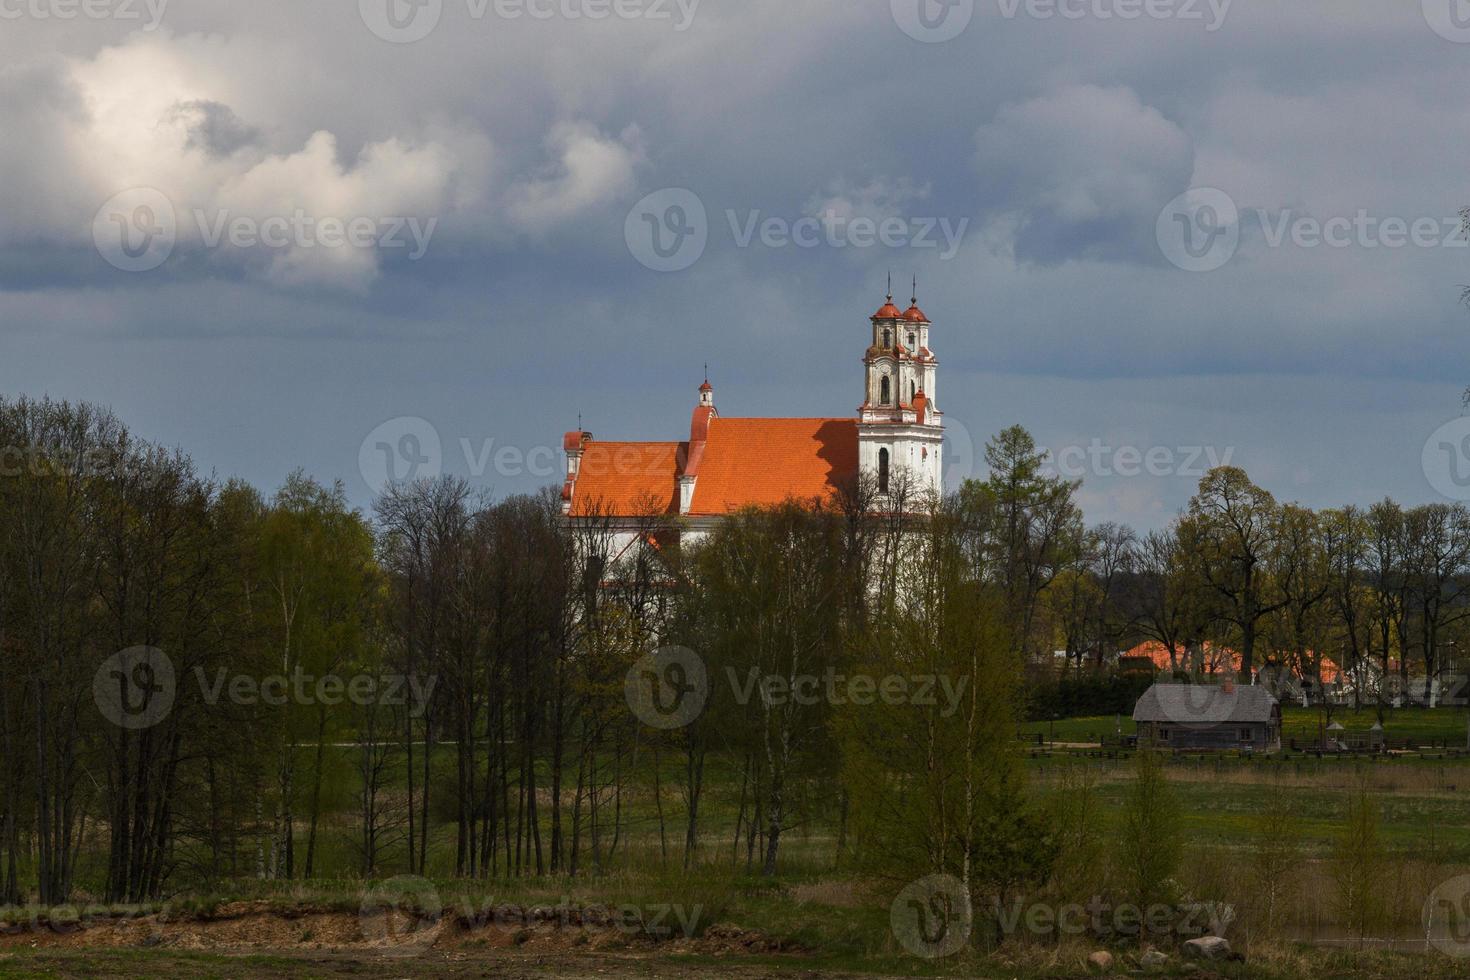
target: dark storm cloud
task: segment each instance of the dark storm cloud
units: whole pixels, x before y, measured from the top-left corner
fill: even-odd
[[[1461,103],[1469,47],[1436,35],[1415,3],[1232,3],[1216,31],[1184,20],[1040,20],[984,0],[960,37],[929,45],[900,31],[887,0],[841,5],[703,0],[684,31],[657,20],[502,20],[448,0],[435,30],[413,45],[382,41],[361,20],[356,4],[171,4],[158,32],[105,23],[14,22],[0,40],[0,389],[107,400],[146,434],[181,444],[222,471],[272,485],[297,465],[355,487],[358,444],[381,421],[405,414],[431,419],[462,472],[462,441],[538,448],[583,416],[600,436],[678,437],[706,360],[727,414],[848,414],[858,402],[860,337],[890,268],[901,283],[916,273],[942,362],[939,404],[978,441],[1012,421],[1031,425],[1044,445],[1113,441],[1229,445],[1284,497],[1428,497],[1414,446],[1457,409],[1466,317],[1456,301],[1470,252],[1456,247],[1301,246],[1271,239],[1275,217],[1394,219],[1451,215],[1465,202],[1470,110]],[[206,241],[225,218],[260,222],[300,210],[312,217],[437,220],[422,256],[376,247],[344,254],[294,239],[275,251]],[[1168,263],[1155,238],[1159,210],[1189,187],[1222,188],[1242,212],[1239,249],[1217,270],[1191,274]],[[708,246],[687,270],[657,274],[638,264],[623,236],[630,207],[660,188],[690,188],[708,213]],[[175,205],[177,241],[158,269],[124,273],[94,248],[93,221],[117,192],[156,187]],[[1157,523],[1189,497],[1190,480],[1089,477],[1089,516]],[[741,231],[771,219],[786,230],[819,220],[818,245],[775,243]],[[852,220],[901,221],[903,245],[853,244]],[[953,257],[908,241],[920,227],[964,228]],[[497,493],[553,482],[535,473],[475,475]]]
[[[245,124],[230,107],[217,102],[202,100],[192,100],[179,103],[172,109],[174,118],[185,121],[187,128],[186,149],[202,149],[211,156],[227,156],[244,147],[255,143],[261,138],[257,128]]]

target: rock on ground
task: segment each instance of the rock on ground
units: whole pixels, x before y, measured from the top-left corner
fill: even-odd
[[[1169,959],[1167,955],[1157,950],[1148,950],[1140,956],[1139,963],[1143,968],[1148,969],[1161,967],[1167,964]]]
[[[1211,960],[1223,960],[1231,957],[1231,947],[1228,941],[1222,937],[1212,936],[1207,936],[1188,940],[1183,945],[1184,955],[1192,959]]]

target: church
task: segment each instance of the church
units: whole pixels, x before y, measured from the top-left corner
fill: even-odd
[[[854,416],[814,418],[760,418],[720,416],[708,378],[700,387],[685,441],[605,441],[584,430],[565,434],[566,477],[561,496],[564,513],[571,519],[607,520],[631,539],[654,517],[677,519],[684,541],[695,541],[707,534],[724,516],[743,508],[833,498],[861,472],[869,474],[881,497],[902,471],[918,492],[942,493],[943,417],[936,400],[937,360],[930,345],[930,322],[914,299],[904,312],[894,305],[892,295],[871,317],[863,363],[863,398]]]

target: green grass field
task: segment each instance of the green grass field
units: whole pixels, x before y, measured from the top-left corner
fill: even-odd
[[[625,790],[619,847],[598,872],[588,866],[580,877],[526,877],[469,882],[453,878],[454,835],[448,791],[454,768],[454,747],[441,745],[434,757],[436,799],[428,875],[447,909],[473,911],[495,902],[554,905],[560,902],[699,906],[702,928],[721,922],[774,939],[789,953],[772,959],[740,955],[733,966],[737,977],[870,975],[1076,977],[1089,947],[1026,942],[929,963],[899,949],[889,926],[889,905],[903,882],[874,881],[837,862],[837,799],[818,775],[797,799],[794,827],[784,839],[780,875],[774,882],[749,873],[730,836],[739,802],[739,768],[720,754],[707,761],[701,852],[692,872],[681,869],[683,802],[677,787],[680,759],[667,753],[661,759],[662,806],[656,805],[647,746]],[[1219,976],[1312,976],[1331,962],[1327,975],[1432,978],[1464,975],[1462,964],[1439,954],[1371,953],[1293,944],[1338,940],[1329,867],[1343,823],[1347,788],[1358,771],[1366,769],[1380,805],[1386,903],[1392,908],[1381,937],[1407,943],[1419,934],[1424,896],[1446,879],[1470,871],[1470,761],[1437,750],[1357,758],[1296,753],[1244,756],[1227,753],[1170,756],[1166,769],[1181,806],[1184,856],[1177,878],[1182,894],[1247,908],[1254,897],[1245,873],[1261,840],[1260,812],[1272,801],[1289,799],[1300,840],[1300,891],[1288,928],[1268,941],[1241,931],[1230,936],[1251,958],[1246,967],[1222,969]],[[0,976],[271,976],[288,969],[304,976],[477,976],[473,953],[453,952],[403,972],[360,954],[291,951],[288,965],[258,951],[110,950],[93,954],[13,944],[0,946]],[[338,747],[327,753],[318,876],[313,882],[267,882],[246,875],[186,887],[164,904],[172,918],[206,918],[228,903],[259,902],[274,915],[295,916],[303,909],[327,909],[355,917],[371,884],[356,876],[352,750]],[[1121,830],[1123,802],[1133,775],[1130,753],[1048,745],[1021,746],[1038,806],[1069,790],[1079,770],[1088,770],[1098,803],[1093,827],[1107,855]],[[1463,710],[1390,712],[1388,736],[1430,746],[1463,736]],[[586,952],[564,969],[542,958],[506,960],[508,975],[527,977],[621,975],[629,965]],[[1131,720],[1095,717],[1056,721],[1055,743],[1087,743],[1133,730]],[[640,976],[701,977],[699,952],[683,952],[635,960]],[[88,849],[78,869],[80,903],[95,895],[105,855]],[[1289,706],[1284,713],[1287,738],[1311,739],[1321,719],[1317,712]],[[1335,717],[1351,732],[1373,724],[1374,713],[1339,711]],[[384,877],[407,865],[401,846],[384,852]],[[1024,725],[1051,740],[1052,722]],[[23,921],[36,910],[15,910],[0,917]]]
[[[1447,743],[1450,748],[1465,749],[1467,744],[1467,722],[1470,712],[1463,708],[1390,708],[1385,711],[1384,729],[1386,737],[1396,742],[1407,739],[1416,745],[1435,746]],[[1021,732],[1061,742],[1095,742],[1101,739],[1134,734],[1135,727],[1130,715],[1081,717],[1024,723]],[[1318,709],[1285,704],[1283,708],[1283,740],[1297,739],[1300,745],[1319,739],[1324,716]],[[1337,708],[1333,710],[1332,721],[1340,724],[1349,732],[1367,732],[1378,719],[1374,709]]]

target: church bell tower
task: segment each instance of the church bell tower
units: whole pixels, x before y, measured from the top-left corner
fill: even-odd
[[[871,340],[863,359],[865,374],[865,395],[858,417],[860,468],[872,477],[881,495],[892,495],[905,486],[908,500],[920,501],[929,493],[942,494],[943,420],[936,406],[936,360],[929,345],[930,322],[917,305],[916,290],[909,309],[902,312],[893,304],[891,290],[884,305],[871,317]]]

